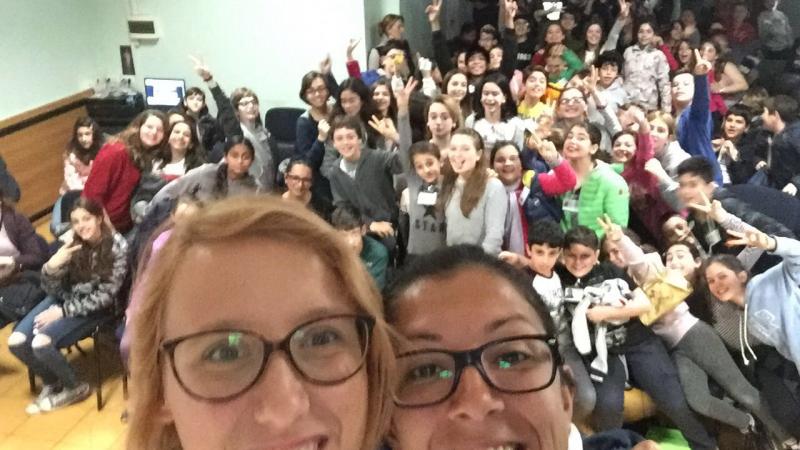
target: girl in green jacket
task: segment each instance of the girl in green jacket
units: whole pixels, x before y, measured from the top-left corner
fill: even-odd
[[[565,231],[577,225],[583,225],[593,229],[601,239],[605,231],[598,224],[597,219],[607,214],[613,222],[622,226],[627,226],[629,214],[629,191],[626,181],[603,161],[596,160],[596,154],[599,148],[601,133],[597,127],[589,123],[578,123],[568,129],[562,152],[563,156],[571,165],[577,176],[576,188],[562,196],[562,207],[564,215],[562,225]]]

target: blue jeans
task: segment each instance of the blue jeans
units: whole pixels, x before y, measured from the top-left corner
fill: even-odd
[[[34,320],[37,315],[52,306],[59,303],[54,297],[48,296],[43,300],[21,320],[17,324],[13,331],[24,334],[26,338],[24,342],[18,345],[9,346],[10,351],[36,374],[41,377],[45,384],[54,385],[59,384],[67,388],[75,388],[78,383],[76,374],[67,360],[58,349],[68,346],[90,335],[97,325],[103,318],[103,313],[85,317],[63,317],[38,330],[38,334],[49,336],[51,343],[37,348],[32,347]]]

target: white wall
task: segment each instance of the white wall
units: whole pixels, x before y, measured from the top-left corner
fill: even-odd
[[[81,0],[31,0],[27,1],[2,1],[0,20],[2,37],[0,41],[0,120],[76,93],[91,86],[94,80],[94,59],[92,50],[95,45],[92,24],[97,20],[92,3]]]
[[[363,0],[103,0],[40,0],[10,1],[2,0],[3,37],[0,41],[0,119],[36,107],[93,86],[96,79],[110,77],[117,81],[121,76],[119,45],[130,45],[125,22],[131,9],[136,14],[157,17],[163,35],[156,43],[133,48],[136,75],[132,85],[142,91],[144,77],[184,78],[189,86],[203,84],[193,71],[187,54],[201,55],[214,72],[215,77],[228,94],[241,85],[252,88],[260,97],[262,113],[272,106],[303,106],[298,96],[300,78],[308,71],[317,68],[320,60],[328,53],[332,55],[335,75],[340,80],[346,77],[345,52],[348,38],[365,38],[364,5]],[[364,65],[366,52],[363,45],[355,52]]]
[[[300,79],[304,73],[317,68],[320,60],[329,52],[334,60],[333,71],[339,81],[347,76],[344,61],[347,42],[350,37],[364,39],[364,10],[362,0],[233,0],[224,2],[213,0],[131,0],[131,6],[136,14],[155,17],[161,25],[161,37],[156,44],[133,47],[137,88],[142,90],[142,78],[147,77],[184,78],[188,86],[203,84],[192,69],[188,54],[201,56],[213,71],[215,78],[228,94],[241,85],[249,87],[259,95],[262,113],[273,106],[304,106],[298,96]],[[99,69],[113,77],[120,77],[118,44],[128,41],[124,22],[130,4],[123,0],[96,0],[100,11],[102,31],[98,34],[105,37]],[[362,47],[357,54],[364,60],[364,51]]]
[[[377,25],[382,19],[386,15],[391,13],[396,14],[400,14],[400,0],[364,0],[364,12],[366,32],[366,48],[371,48],[377,45],[380,40],[380,32]]]

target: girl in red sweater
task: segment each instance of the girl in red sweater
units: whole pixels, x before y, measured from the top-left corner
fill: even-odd
[[[131,122],[127,128],[101,148],[93,164],[91,172],[84,187],[83,196],[98,202],[104,207],[113,225],[118,232],[125,233],[133,227],[130,212],[130,200],[139,182],[141,171],[149,165],[152,152],[158,149],[162,142],[167,118],[161,111],[148,110],[141,113]]]

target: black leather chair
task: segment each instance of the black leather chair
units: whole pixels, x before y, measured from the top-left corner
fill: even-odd
[[[305,111],[299,108],[277,107],[268,110],[265,115],[264,121],[264,125],[270,133],[272,150],[276,169],[281,166],[282,162],[292,157],[295,151],[296,135],[296,126],[297,120]],[[283,185],[283,175],[278,169],[277,178],[279,184]]]

